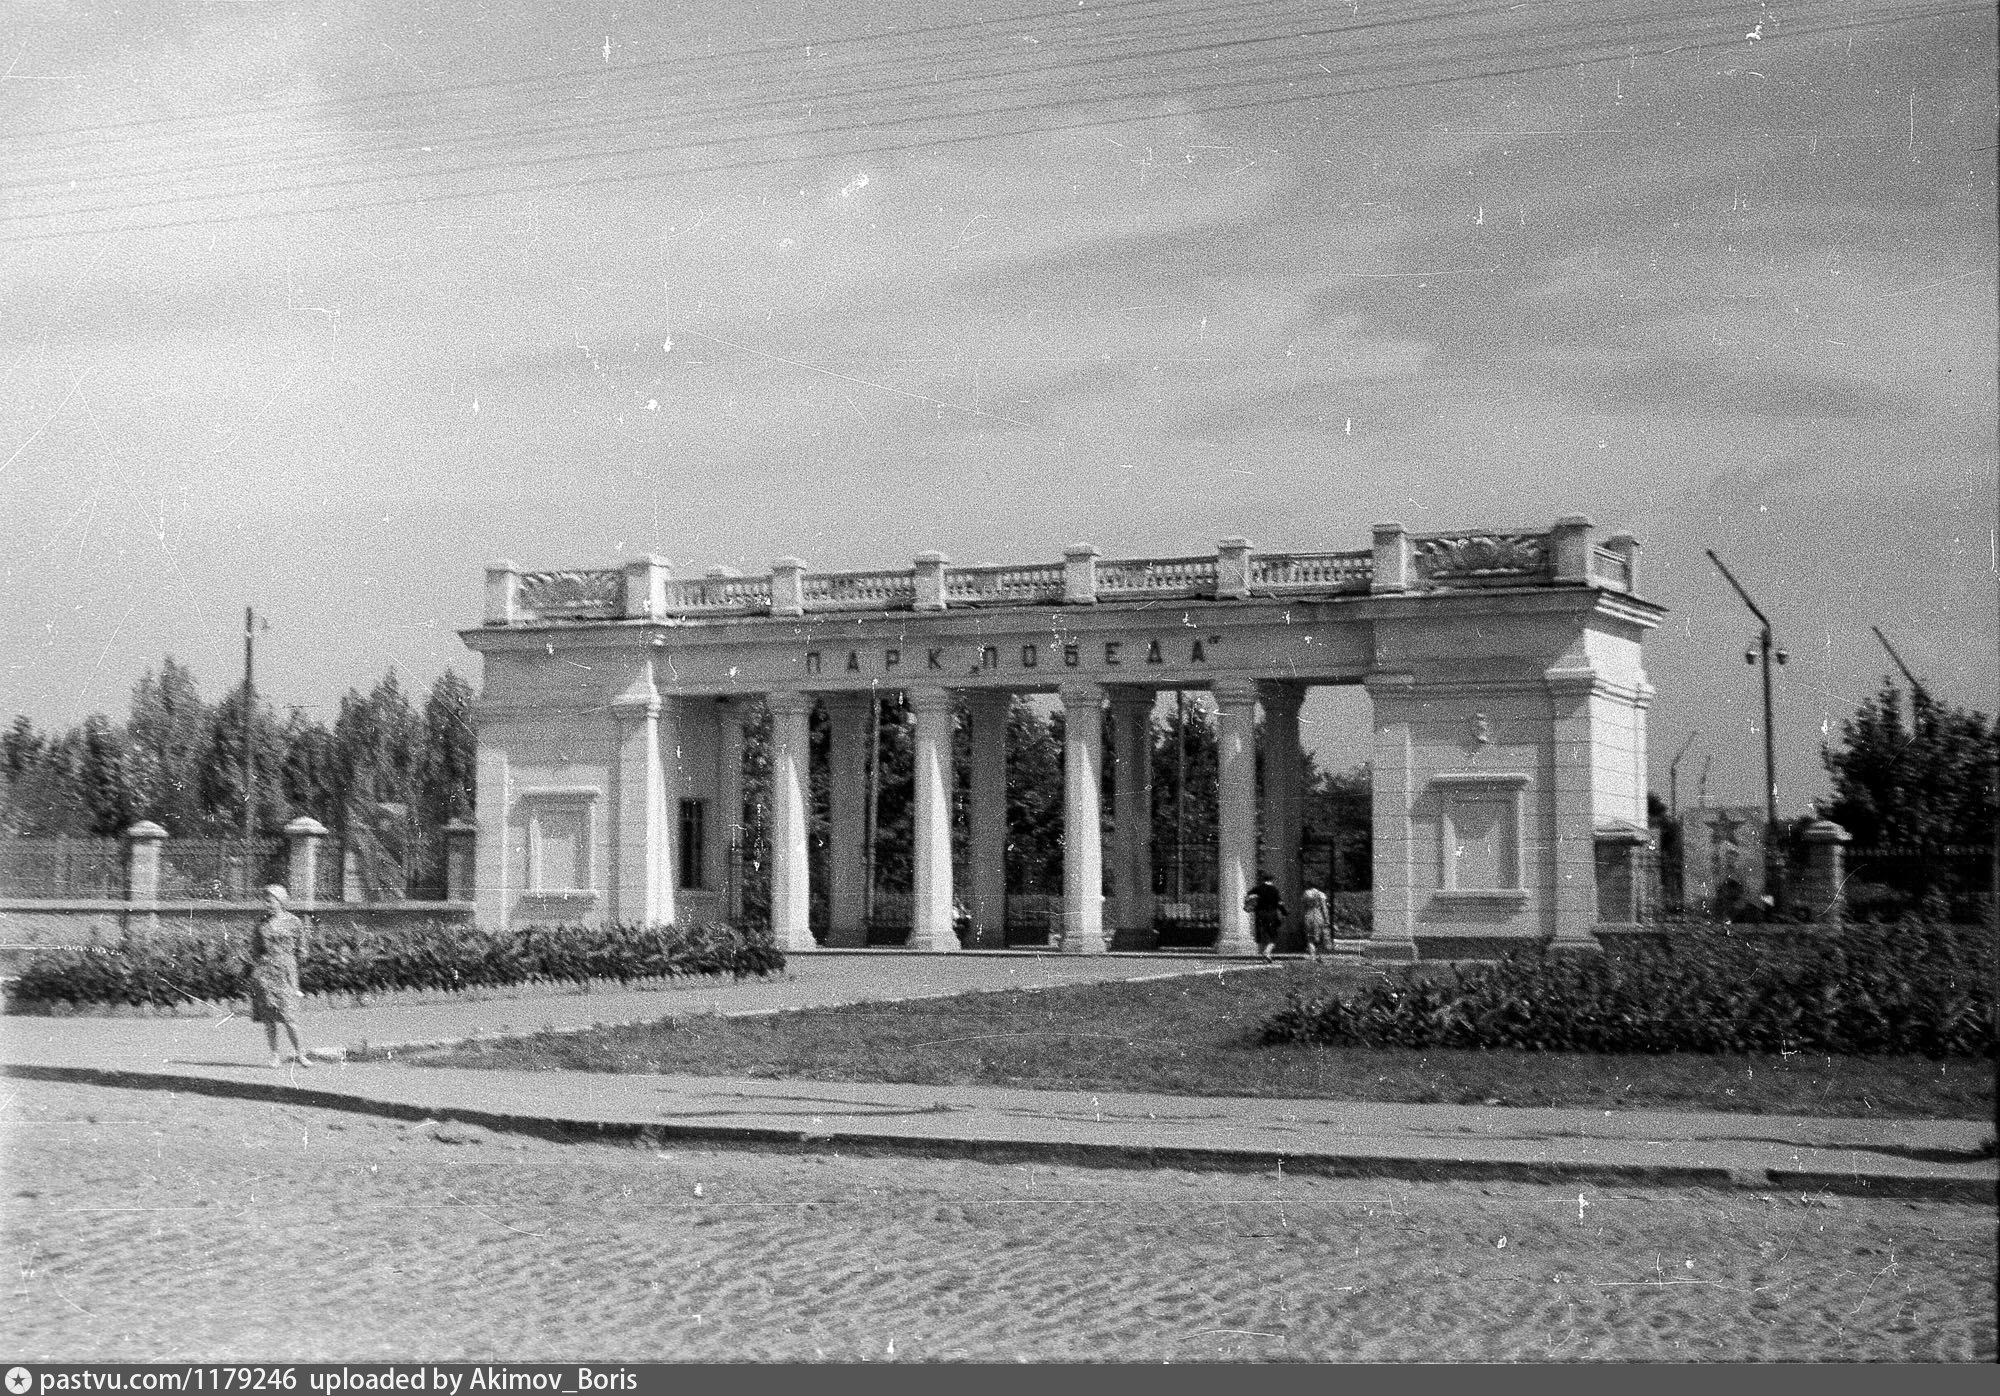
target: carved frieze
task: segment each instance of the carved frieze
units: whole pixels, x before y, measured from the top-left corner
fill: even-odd
[[[1547,572],[1549,559],[1547,538],[1543,534],[1468,534],[1414,539],[1412,544],[1418,576],[1435,581],[1463,579],[1542,576]]]
[[[615,570],[569,570],[525,573],[520,578],[520,595],[523,606],[532,613],[544,618],[620,615],[623,607],[623,574]]]

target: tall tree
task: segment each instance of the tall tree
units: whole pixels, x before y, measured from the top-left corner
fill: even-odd
[[[1823,746],[1822,755],[1835,791],[1827,816],[1848,829],[1859,845],[1893,845],[1931,854],[1951,846],[1987,848],[1992,844],[2000,798],[1996,793],[1996,760],[2000,760],[2000,730],[1987,715],[1940,702],[1921,689],[1912,693],[1906,720],[1901,692],[1885,678],[1880,692],[1842,724],[1838,741]]]
[[[124,740],[105,714],[91,714],[80,729],[78,778],[79,790],[89,821],[89,833],[98,837],[116,837],[133,823],[137,802],[130,777]]]
[[[240,682],[222,702],[209,709],[208,729],[198,781],[199,809],[194,831],[207,838],[231,839],[243,837],[243,754],[246,737],[246,690]],[[283,730],[269,703],[259,700],[250,704],[247,725],[255,800],[252,837],[276,837],[292,814],[282,779],[286,753]],[[186,831],[169,829],[184,838]]]
[[[149,669],[133,689],[126,731],[138,817],[157,822],[174,835],[188,838],[206,830],[211,822],[203,797],[201,778],[212,737],[212,716],[199,694],[192,671],[166,655],[157,674]]]
[[[419,771],[421,819],[432,829],[473,814],[475,785],[476,736],[471,717],[474,693],[469,683],[449,668],[434,682],[424,705],[422,758]]]

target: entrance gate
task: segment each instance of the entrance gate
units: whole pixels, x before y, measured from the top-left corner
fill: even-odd
[[[1373,700],[1373,954],[1473,954],[1530,939],[1593,947],[1599,871],[1636,856],[1645,828],[1645,714],[1652,692],[1641,666],[1641,639],[1663,612],[1635,595],[1639,545],[1627,535],[1596,542],[1590,519],[1570,515],[1547,531],[1410,534],[1399,524],[1377,525],[1369,550],[1258,555],[1244,539],[1225,539],[1210,556],[1109,560],[1077,545],[1058,563],[957,568],[930,552],[907,570],[817,575],[784,558],[766,576],[679,578],[657,557],[599,570],[527,571],[505,562],[488,567],[485,623],[462,636],[485,660],[478,724],[478,915],[482,923],[722,920],[740,913],[745,712],[761,701],[771,717],[770,919],[786,951],[812,950],[812,899],[823,893],[829,946],[867,944],[862,855],[868,694],[902,689],[914,714],[914,837],[909,946],[952,951],[954,902],[970,910],[974,944],[1001,945],[1006,931],[1006,713],[1013,694],[1054,694],[1066,712],[1064,881],[1056,939],[1066,953],[1101,953],[1117,929],[1153,925],[1149,714],[1159,691],[1207,689],[1219,714],[1219,815],[1214,837],[1214,946],[1225,954],[1254,950],[1244,896],[1256,874],[1260,806],[1269,862],[1293,908],[1300,894],[1299,707],[1310,684],[1361,684]],[[823,889],[808,870],[808,718],[822,704],[830,727],[830,817]],[[952,728],[962,703],[970,732],[969,860],[957,887],[951,851]],[[1100,830],[1100,781],[1107,760],[1115,783],[1111,832]],[[1262,708],[1270,778],[1257,780],[1254,732]]]

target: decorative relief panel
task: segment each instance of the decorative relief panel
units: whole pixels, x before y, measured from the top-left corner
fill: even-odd
[[[1506,577],[1544,576],[1549,568],[1548,539],[1542,534],[1477,534],[1413,539],[1412,544],[1418,575],[1433,581]]]
[[[520,578],[520,600],[526,609],[543,618],[616,616],[623,611],[623,574],[615,570],[571,570],[525,573]]]

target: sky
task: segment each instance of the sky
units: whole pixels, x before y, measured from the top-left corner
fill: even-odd
[[[1714,548],[1768,613],[1790,662],[1776,674],[1781,807],[1826,793],[1818,746],[1893,669],[1873,625],[1941,698],[1992,712],[2000,679],[1996,536],[1995,12],[1990,4],[1887,0],[1445,3],[1434,0],[990,0],[729,4],[363,0],[84,4],[13,0],[0,24],[0,707],[51,728],[126,709],[133,682],[171,653],[216,697],[240,674],[243,607],[257,608],[259,692],[324,717],[391,667],[421,689],[447,666],[478,679],[456,631],[479,623],[485,562],[601,567],[651,551],[688,573],[797,555],[823,571],[898,565],[931,548],[961,563],[1051,560],[1078,540],[1113,556],[1202,554],[1231,534],[1270,550],[1359,550],[1379,519],[1416,529],[1538,528],[1575,511],[1643,542],[1641,593],[1669,611],[1647,642],[1654,788],[1680,749],[1680,803],[1762,800],[1761,694],[1742,655],[1757,626],[1703,553]],[[1308,709],[1308,743],[1335,769],[1366,758],[1366,698],[1324,689]]]

